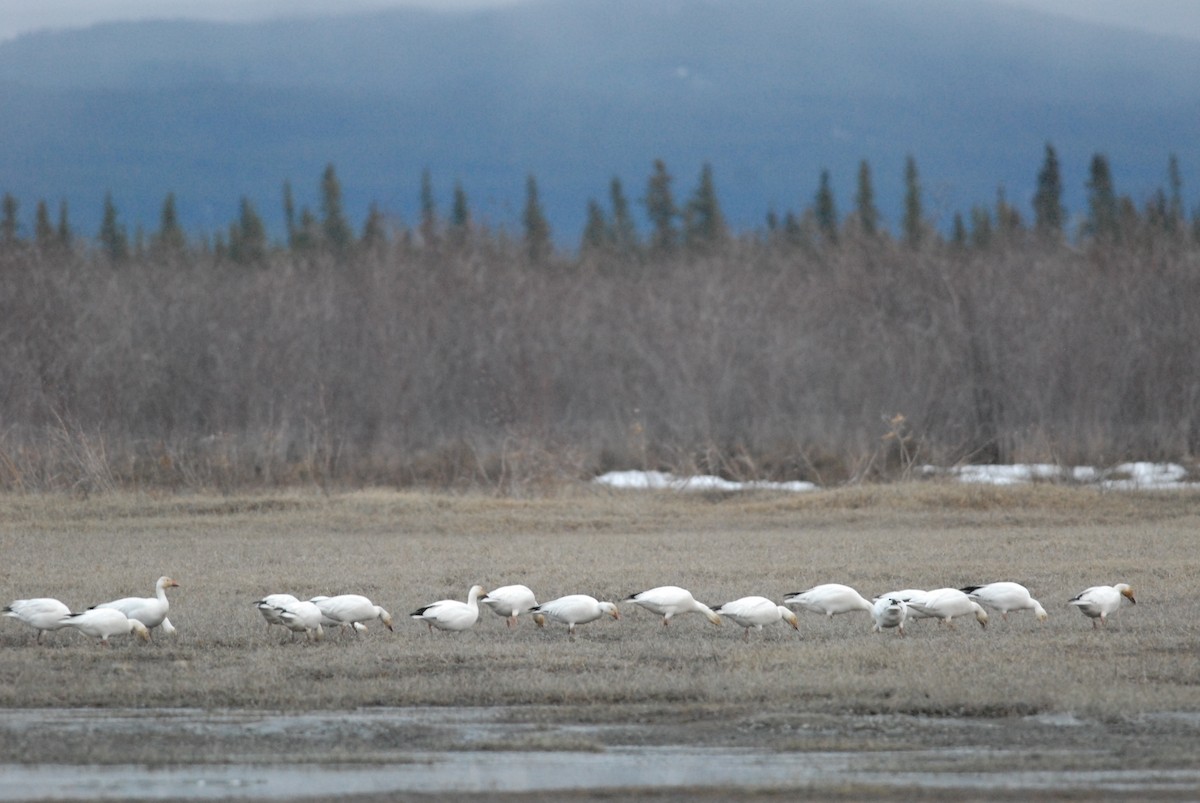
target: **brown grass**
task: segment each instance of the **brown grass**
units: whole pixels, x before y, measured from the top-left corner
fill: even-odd
[[[0,623],[0,707],[150,706],[300,710],[409,705],[567,705],[574,717],[602,721],[645,709],[704,719],[723,712],[883,713],[982,716],[1069,712],[1104,718],[1153,711],[1200,711],[1196,530],[1200,520],[1200,497],[1191,493],[1108,493],[1044,486],[1009,489],[911,483],[808,494],[652,494],[580,488],[549,498],[522,499],[369,491],[333,496],[297,493],[266,496],[11,496],[0,499],[0,594],[6,599],[54,595],[76,609],[119,596],[151,594],[156,577],[167,572],[182,584],[170,593],[177,638],[158,636],[152,646],[123,641],[106,651],[71,631],[48,634],[48,646],[33,645],[33,632],[7,618]],[[899,587],[957,586],[998,579],[1023,581],[1051,614],[1041,625],[1025,613],[981,630],[971,622],[953,629],[918,622],[907,639],[870,633],[866,615],[824,618],[802,613],[800,634],[778,625],[744,643],[736,626],[713,627],[699,617],[682,617],[666,631],[650,613],[623,604],[623,620],[586,624],[572,643],[561,628],[538,630],[525,621],[512,633],[489,611],[470,633],[431,635],[405,614],[422,604],[445,597],[463,598],[470,584],[528,583],[542,600],[577,591],[616,601],[649,586],[680,583],[711,604],[753,593],[776,598],[819,582],[846,582],[868,595]],[[319,645],[281,644],[278,630],[269,635],[252,602],[267,592],[365,593],[395,615],[396,634],[375,623],[363,640],[329,638]],[[1099,632],[1064,603],[1085,586],[1119,581],[1132,583],[1140,601]]]

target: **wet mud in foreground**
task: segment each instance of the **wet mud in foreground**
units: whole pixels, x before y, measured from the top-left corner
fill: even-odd
[[[827,797],[909,799],[1100,799],[1136,793],[1138,799],[1193,800],[1200,778],[1200,715],[1160,713],[1102,722],[1062,714],[996,719],[878,715],[755,714],[707,711],[698,719],[641,707],[609,712],[610,724],[572,721],[570,708],[478,708],[382,708],[343,712],[283,713],[178,709],[152,710],[31,709],[0,711],[0,737],[8,757],[40,758],[39,764],[3,764],[0,800],[57,799],[249,799],[453,797],[480,794],[611,800],[627,794],[665,799],[725,798],[767,800],[803,792]],[[83,763],[96,758],[96,745],[120,746],[105,763]]]

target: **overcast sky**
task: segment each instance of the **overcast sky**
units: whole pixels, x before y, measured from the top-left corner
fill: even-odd
[[[341,0],[335,5],[325,0],[15,0],[0,0],[0,40],[11,38],[25,32],[50,28],[81,27],[101,21],[164,18],[188,18],[212,20],[240,21],[301,14],[328,13],[332,7],[342,11],[400,6],[463,9],[513,4],[524,0]],[[1023,6],[1105,24],[1200,40],[1200,0],[992,0],[1016,6]]]

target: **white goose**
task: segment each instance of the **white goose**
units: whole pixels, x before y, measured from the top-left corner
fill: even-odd
[[[16,619],[37,630],[36,643],[41,644],[45,632],[57,630],[68,625],[62,619],[70,614],[70,608],[55,598],[32,598],[34,599],[15,600],[3,609],[3,615]]]
[[[1114,586],[1098,586],[1088,588],[1069,601],[1069,605],[1077,607],[1082,614],[1092,619],[1094,630],[1101,624],[1107,625],[1107,616],[1119,610],[1126,600],[1131,604],[1136,604],[1133,590],[1128,584],[1120,583]]]
[[[432,633],[433,628],[449,631],[463,631],[469,629],[478,621],[479,616],[478,599],[486,593],[482,586],[476,584],[470,588],[466,603],[456,600],[441,600],[419,608],[409,615],[413,619],[424,622]]]
[[[300,602],[294,595],[283,593],[276,594],[269,594],[258,600],[254,604],[266,621],[268,634],[272,625],[285,625],[280,615],[280,608]]]
[[[617,621],[621,618],[618,609],[612,602],[600,601],[590,595],[575,594],[561,597],[539,605],[532,609],[533,612],[540,614],[553,621],[567,625],[569,638],[574,638],[576,626],[594,621],[607,614]]]
[[[352,594],[314,597],[310,601],[316,604],[327,621],[340,626],[351,626],[357,634],[365,630],[364,622],[379,619],[390,631],[394,630],[391,614],[365,596]]]
[[[1009,611],[1031,610],[1040,622],[1048,618],[1048,614],[1037,600],[1033,598],[1026,587],[1016,582],[1000,581],[978,586],[968,586],[961,589],[969,597],[986,607],[999,611],[1006,621]]]
[[[134,633],[143,641],[150,641],[149,629],[139,620],[129,618],[119,610],[110,608],[94,608],[78,613],[69,613],[62,621],[63,625],[73,627],[86,635],[99,639],[102,646],[106,647],[110,646],[108,639],[112,636]]]
[[[989,616],[982,607],[960,590],[955,588],[940,588],[927,591],[924,598],[907,601],[908,608],[923,616],[939,619],[953,627],[953,619],[960,616],[973,615],[980,626],[986,628]]]
[[[815,586],[807,590],[786,595],[783,601],[788,607],[800,607],[813,612],[824,614],[829,618],[839,614],[857,611],[872,612],[872,602],[863,597],[857,590],[843,584],[830,583]]]
[[[515,626],[519,615],[530,611],[538,605],[534,592],[525,585],[516,584],[494,588],[478,601],[485,605],[497,615],[505,618],[508,628]],[[544,625],[544,618],[538,614],[534,615],[535,622],[541,619],[539,626]]]
[[[177,582],[168,576],[161,576],[156,583],[156,596],[147,598],[129,597],[93,606],[94,609],[112,609],[120,611],[129,618],[138,620],[149,630],[161,625],[165,633],[172,634],[176,631],[167,618],[169,603],[164,589],[180,586]]]
[[[904,600],[897,598],[884,596],[879,598],[873,603],[871,613],[874,622],[873,632],[880,633],[883,629],[896,628],[901,636],[905,635],[904,627],[908,614],[908,605]]]
[[[668,626],[672,617],[678,614],[699,613],[703,615],[714,625],[722,625],[722,620],[709,606],[696,600],[690,591],[677,586],[662,586],[635,593],[624,600],[635,603],[643,608],[663,617],[662,622],[664,627]]]
[[[276,606],[276,613],[282,625],[293,633],[293,639],[295,633],[304,633],[307,641],[322,641],[324,634],[322,623],[322,614],[317,605],[309,601],[296,601]]]
[[[782,620],[788,623],[793,629],[798,630],[798,620],[796,614],[788,608],[761,596],[749,596],[728,602],[714,610],[716,614],[729,618],[744,628],[744,639],[748,641],[751,628],[761,631],[764,625],[768,625]]]

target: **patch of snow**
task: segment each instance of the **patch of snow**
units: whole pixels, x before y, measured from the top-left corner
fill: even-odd
[[[750,482],[734,482],[716,476],[702,475],[682,477],[667,473],[655,471],[614,471],[595,477],[595,482],[612,487],[626,489],[696,491],[711,491],[777,490],[795,492],[816,490],[818,486],[812,483],[799,481],[781,482],[754,481]]]

